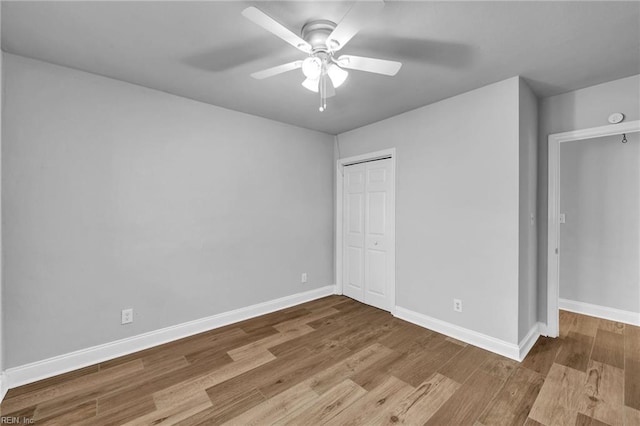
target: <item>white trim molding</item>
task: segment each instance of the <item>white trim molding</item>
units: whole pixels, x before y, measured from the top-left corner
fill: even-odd
[[[526,356],[535,344],[540,336],[542,335],[541,331],[542,327],[542,323],[535,323],[527,334],[519,343],[519,354],[518,361],[523,361]]]
[[[396,302],[396,283],[395,270],[396,258],[395,260],[396,248],[395,195],[397,187],[396,170],[397,156],[395,147],[383,150],[372,152],[350,157],[338,158],[336,164],[336,179],[335,242],[335,272],[336,294],[343,294],[343,219],[342,215],[343,211],[343,170],[345,166],[363,162],[372,161],[387,158],[391,158],[394,187],[392,203],[395,209],[390,214],[390,232],[392,240],[391,249],[389,253],[389,268],[394,271],[390,286],[390,313],[395,316]]]
[[[456,325],[398,306],[396,306],[396,317],[420,326],[495,353],[517,361],[521,362],[539,337],[539,324],[535,324],[524,339],[517,345]]]
[[[559,310],[558,306],[559,292],[560,238],[559,218],[560,210],[560,144],[564,142],[586,140],[599,137],[631,133],[640,131],[640,120],[591,128],[548,135],[548,229],[547,266],[547,315],[546,334],[551,337],[557,337],[559,333]]]
[[[582,302],[559,298],[559,308],[564,310],[581,314],[638,326],[640,326],[640,312],[627,311],[609,307]]]
[[[4,372],[0,372],[0,402],[2,402],[8,390],[6,374]]]
[[[227,325],[324,297],[335,294],[335,285],[328,286],[292,295],[192,321],[108,343],[80,350],[17,367],[7,369],[2,380],[2,386],[3,390],[23,385],[129,354]]]

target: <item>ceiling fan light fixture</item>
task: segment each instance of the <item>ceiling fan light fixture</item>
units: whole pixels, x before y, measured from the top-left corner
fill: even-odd
[[[308,78],[302,82],[302,86],[309,90],[313,92],[318,93],[319,89],[319,78],[314,79]]]
[[[334,87],[336,88],[342,85],[348,76],[348,72],[339,67],[337,64],[333,63],[328,67],[327,73],[329,76]]]
[[[322,60],[317,57],[310,56],[305,59],[302,64],[302,70],[304,75],[309,79],[315,80],[319,78],[322,72]]]

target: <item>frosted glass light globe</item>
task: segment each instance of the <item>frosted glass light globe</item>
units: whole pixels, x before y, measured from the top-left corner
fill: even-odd
[[[314,57],[308,57],[303,61],[302,68],[303,74],[308,78],[314,80],[318,79],[320,77],[322,70],[322,62],[320,58]]]

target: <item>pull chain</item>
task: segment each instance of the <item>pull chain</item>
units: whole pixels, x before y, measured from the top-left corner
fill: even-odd
[[[622,144],[623,142],[623,144],[628,142],[626,136],[626,134],[623,134]]]
[[[320,100],[320,104],[319,111],[322,112],[327,109],[326,108],[326,77],[323,75],[321,75],[319,84]]]

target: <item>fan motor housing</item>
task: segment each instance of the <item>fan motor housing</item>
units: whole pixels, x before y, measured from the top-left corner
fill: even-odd
[[[313,52],[327,52],[329,49],[327,45],[327,40],[330,34],[332,33],[336,26],[334,22],[326,20],[318,20],[314,21],[311,21],[305,24],[302,29],[302,38],[312,46]]]

